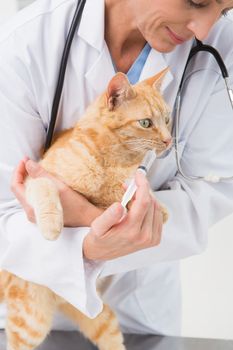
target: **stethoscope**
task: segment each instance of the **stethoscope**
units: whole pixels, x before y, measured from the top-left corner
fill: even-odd
[[[200,41],[196,39],[196,45],[191,50],[182,76],[177,95],[175,105],[175,141],[174,143],[176,160],[178,173],[184,178],[189,181],[203,180],[209,182],[229,181],[233,181],[233,176],[227,177],[222,177],[212,174],[203,177],[199,176],[192,176],[185,174],[182,168],[180,160],[181,158],[179,152],[179,128],[180,124],[181,96],[185,75],[188,66],[191,60],[198,52],[202,52],[204,51],[210,53],[215,59],[221,71],[222,76],[225,82],[226,87],[231,105],[233,110],[233,92],[228,83],[229,75],[226,67],[219,53],[216,49],[209,45],[204,44]],[[47,151],[51,144],[52,140],[59,107],[63,86],[69,53],[75,32],[78,30],[86,0],[78,0],[77,5],[70,28],[68,34],[62,56],[59,72],[58,79],[53,102],[50,123],[48,128],[44,150]]]

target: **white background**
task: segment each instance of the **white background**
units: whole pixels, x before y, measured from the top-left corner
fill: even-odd
[[[207,251],[201,255],[183,260],[181,264],[182,276],[183,298],[183,328],[182,332],[184,336],[233,339],[233,237],[233,215],[219,223],[209,231],[209,245]],[[31,2],[28,0],[12,0],[0,0],[0,22],[4,21],[19,8]],[[231,36],[228,40],[233,40]],[[233,14],[229,15],[233,18]]]

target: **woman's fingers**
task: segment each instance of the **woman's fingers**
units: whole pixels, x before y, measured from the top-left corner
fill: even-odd
[[[58,179],[54,176],[49,173],[38,163],[32,160],[28,160],[26,163],[26,169],[30,177],[31,176],[33,178],[41,177],[45,177],[51,179],[56,185],[60,193],[61,193],[67,190],[68,188],[68,187],[65,183]]]
[[[24,183],[28,173],[26,169],[26,163],[29,159],[26,157],[20,161],[18,165],[15,169],[13,175],[11,185],[11,189],[15,196],[21,204],[24,209],[26,214],[29,221],[34,222],[35,222],[35,217],[33,208],[27,203],[25,196],[25,187]]]
[[[47,175],[47,172],[36,162],[32,160],[28,160],[25,165],[26,167],[26,169],[29,175],[33,178],[41,177]]]
[[[148,245],[149,247],[152,242],[153,238],[153,233],[154,229],[153,225],[154,221],[154,215],[155,213],[154,208],[154,204],[152,199],[151,202],[151,203],[145,216],[142,222],[142,224],[140,230],[140,238],[139,243],[143,245]]]
[[[19,201],[24,197],[24,191],[25,189],[24,182],[26,178],[27,174],[25,163],[27,160],[27,158],[24,158],[24,159],[20,161],[18,165],[15,169],[13,173],[11,184],[11,189],[14,194]]]
[[[134,201],[132,203],[129,213],[129,219],[131,219],[135,222],[135,226],[137,226],[141,227],[143,221],[149,207],[151,201],[150,190],[149,184],[145,176],[142,172],[138,171],[137,171],[135,176],[135,180],[138,187],[135,197]]]
[[[135,198],[132,202],[132,204],[128,214],[128,219],[130,223],[131,232],[129,235],[131,242],[135,242],[136,246],[142,249],[148,247],[154,246],[160,242],[162,229],[162,215],[159,204],[153,197],[151,193],[150,187],[148,182],[144,174],[138,171],[136,174],[135,180],[138,187]]]
[[[114,203],[108,208],[103,212],[103,214],[96,218],[93,222],[91,226],[92,229],[95,235],[100,236],[102,236],[111,229],[112,226],[116,225],[120,221],[124,214],[124,209],[120,203]]]
[[[157,245],[160,243],[162,235],[163,221],[163,216],[160,205],[154,199],[154,207],[153,224],[154,231],[153,229],[152,241],[152,245]]]

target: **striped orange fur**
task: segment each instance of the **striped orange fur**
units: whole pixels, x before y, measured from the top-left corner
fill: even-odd
[[[75,190],[85,195],[91,202],[100,207],[105,208],[114,202],[121,199],[123,192],[122,184],[127,178],[131,177],[148,149],[155,149],[158,154],[166,149],[171,139],[169,128],[168,108],[158,90],[165,72],[163,71],[154,77],[134,86],[130,85],[125,75],[119,73],[111,80],[105,93],[101,96],[89,107],[84,115],[73,128],[62,133],[56,139],[41,161],[42,166],[49,172],[57,176]],[[103,310],[95,319],[90,319],[47,288],[24,280],[6,271],[0,271],[0,300],[5,300],[8,311],[6,331],[8,341],[7,350],[32,350],[42,343],[50,330],[55,309],[59,309],[77,324],[82,332],[101,350],[124,350],[123,338],[113,311],[105,304]],[[45,238],[53,240],[57,238],[63,226],[63,213],[57,188],[49,179],[40,178],[36,179],[27,179],[26,188],[26,196],[28,201],[34,209],[38,226]],[[167,214],[164,208],[164,219]]]

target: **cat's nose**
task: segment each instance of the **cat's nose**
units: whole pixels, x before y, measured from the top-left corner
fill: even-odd
[[[163,138],[163,142],[166,147],[167,148],[171,146],[172,144],[172,137],[168,137],[164,139]]]

